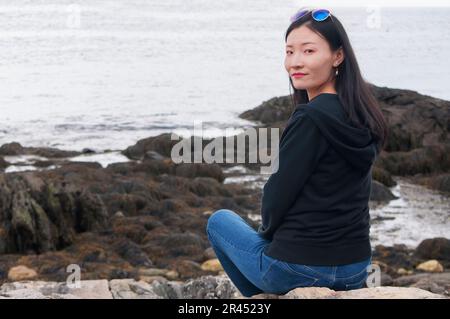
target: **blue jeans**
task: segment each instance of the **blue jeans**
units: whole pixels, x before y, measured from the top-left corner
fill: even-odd
[[[348,290],[362,288],[368,275],[367,268],[371,263],[371,257],[364,261],[347,265],[331,266],[316,266],[291,263],[275,259],[265,254],[264,249],[270,242],[262,237],[247,223],[238,215],[231,210],[221,209],[209,217],[206,230],[209,240],[223,268],[233,283],[244,297],[249,297],[261,293],[284,294],[297,287],[326,287],[336,290]]]

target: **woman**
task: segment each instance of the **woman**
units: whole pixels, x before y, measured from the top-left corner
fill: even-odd
[[[326,9],[307,10],[302,8],[292,19],[285,36],[286,48],[285,67],[294,90],[293,99],[296,106],[280,139],[278,170],[271,175],[264,186],[261,207],[262,223],[257,232],[233,211],[222,209],[217,211],[208,219],[207,234],[213,248],[226,273],[244,296],[248,297],[261,293],[283,294],[297,287],[328,287],[335,290],[349,290],[363,287],[368,274],[366,270],[371,263],[371,247],[369,238],[370,218],[368,204],[371,188],[371,170],[373,162],[385,143],[387,132],[386,123],[368,85],[363,79],[347,35],[339,20]]]

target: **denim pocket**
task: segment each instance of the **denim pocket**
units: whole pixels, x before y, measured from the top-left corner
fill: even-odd
[[[347,279],[345,285],[345,290],[350,290],[363,288],[363,287],[368,276],[367,270],[365,268],[362,272],[352,277]]]
[[[295,265],[295,267],[289,263],[275,259],[270,265],[270,266],[264,274],[262,279],[269,293],[286,293],[291,290],[298,287],[313,287],[320,279],[301,265]],[[270,258],[272,257],[263,256],[263,258]]]

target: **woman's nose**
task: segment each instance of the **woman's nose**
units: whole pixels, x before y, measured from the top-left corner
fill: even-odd
[[[293,68],[300,69],[304,67],[304,63],[303,58],[301,55],[302,54],[294,54],[293,56],[292,54],[290,61],[289,59],[289,64],[291,68]]]

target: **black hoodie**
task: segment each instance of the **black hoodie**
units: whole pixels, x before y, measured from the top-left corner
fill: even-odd
[[[262,224],[257,231],[264,237],[272,242],[265,249],[266,254],[277,259],[293,263],[324,266],[349,264],[365,260],[371,256],[371,247],[369,238],[370,220],[368,203],[371,190],[371,169],[378,150],[369,129],[360,129],[352,125],[346,115],[338,94],[321,93],[306,104],[299,104],[290,117],[280,139],[278,158],[278,170],[271,175],[264,186],[261,207]]]

